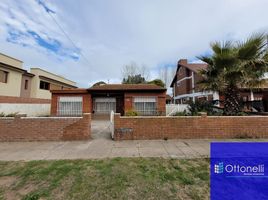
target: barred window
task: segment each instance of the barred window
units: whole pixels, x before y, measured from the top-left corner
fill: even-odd
[[[61,116],[81,116],[82,114],[82,101],[83,103],[82,97],[59,97],[58,102],[58,107],[57,114]]]
[[[139,115],[156,115],[157,113],[157,104],[156,97],[135,97],[134,100],[134,107],[136,111],[137,111]]]

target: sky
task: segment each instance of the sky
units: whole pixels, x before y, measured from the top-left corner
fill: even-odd
[[[253,33],[260,32],[267,32],[268,28],[268,0],[158,0],[0,0],[0,52],[22,60],[25,68],[38,67],[63,76],[76,82],[79,87],[88,87],[99,80],[111,83],[120,83],[122,79],[122,67],[133,62],[140,66],[146,66],[151,72],[150,79],[158,78],[160,70],[166,67],[174,69],[178,60],[184,58],[192,62],[198,62],[197,56],[210,54],[210,43],[214,41],[237,40],[244,40]]]

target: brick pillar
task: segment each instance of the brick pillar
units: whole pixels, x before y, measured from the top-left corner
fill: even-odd
[[[115,113],[114,116],[114,140],[116,141],[120,140],[120,135],[117,131],[117,128],[120,127],[120,115],[121,117],[120,113]]]
[[[88,128],[85,133],[89,139],[90,137],[91,139],[91,113],[83,113],[83,120],[87,125]]]
[[[56,116],[57,114],[58,99],[58,95],[53,93],[52,92],[51,104],[50,115],[52,116]]]

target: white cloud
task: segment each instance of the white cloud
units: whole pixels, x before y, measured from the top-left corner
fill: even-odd
[[[78,82],[80,86],[87,87],[89,83],[102,80],[120,81],[121,77],[120,71],[122,66],[133,61],[139,64],[143,64],[151,68],[154,75],[158,68],[166,64],[175,64],[179,58],[187,58],[195,61],[196,57],[209,51],[209,43],[216,40],[237,39],[242,39],[257,31],[266,31],[268,27],[267,22],[268,15],[267,8],[268,4],[267,0],[192,0],[184,1],[172,0],[168,1],[160,0],[113,0],[89,1],[77,0],[52,0],[44,1],[49,8],[56,12],[52,14],[81,50],[82,54],[86,57],[90,64],[81,56],[79,61],[68,59],[62,60],[55,53],[45,51],[34,41],[28,38],[21,38],[22,42],[30,43],[34,48],[21,46],[5,41],[8,37],[6,23],[23,32],[30,29],[37,33],[46,40],[53,39],[60,41],[64,49],[73,49],[72,44],[62,33],[42,6],[33,0],[26,1],[2,0],[0,4],[0,35],[1,48],[3,52],[19,58],[25,61],[26,66],[41,66],[50,71],[64,75]]]

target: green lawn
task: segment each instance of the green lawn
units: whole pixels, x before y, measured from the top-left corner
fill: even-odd
[[[0,162],[0,199],[21,199],[25,200],[42,199],[84,199],[139,199],[209,199],[209,159],[203,159],[180,160],[172,159],[149,158],[114,158],[116,159],[93,160],[70,160],[48,161],[14,162]]]

